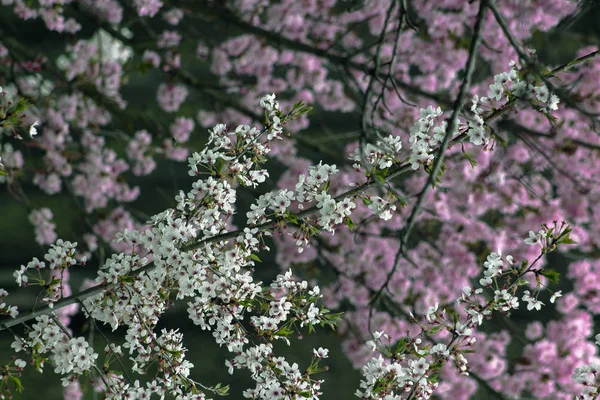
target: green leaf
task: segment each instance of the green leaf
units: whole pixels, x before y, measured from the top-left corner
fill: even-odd
[[[570,232],[571,234],[572,230],[569,225],[556,239],[556,244],[577,244],[576,240],[575,242],[570,236]]]
[[[548,113],[546,113],[544,114],[552,126],[558,123],[559,122],[558,118]]]
[[[262,260],[255,254],[250,254],[250,258],[255,261],[260,262],[262,262]]]
[[[568,237],[567,237],[563,239],[557,243],[564,244],[577,244],[579,243],[575,241]]]
[[[342,319],[344,314],[345,313],[341,312],[339,313],[334,313],[330,314],[321,322],[321,326],[326,325],[328,325],[333,331]],[[322,310],[322,312],[329,312],[329,310]]]
[[[14,111],[13,114],[19,114],[26,110],[28,105],[28,100],[25,98],[21,98],[16,106]]]
[[[225,164],[224,160],[220,157],[219,157],[215,164],[215,168],[218,174],[220,174],[221,173],[223,168]]]
[[[373,172],[372,176],[377,180],[382,183],[384,183],[386,182],[385,178],[387,177],[389,169],[388,168],[381,170],[377,169],[374,171]]]
[[[441,167],[437,177],[436,178],[437,183],[442,183],[442,181],[441,179],[443,175],[447,169],[447,167],[445,163],[443,161],[441,164]]]
[[[386,380],[382,378],[378,378],[375,383],[372,390],[373,393],[377,393],[382,391],[388,387],[389,385],[390,384]]]
[[[435,178],[434,182],[432,182],[432,188],[435,188],[435,184],[438,183],[442,183],[441,179],[443,175],[447,168],[444,162],[442,162],[440,168],[440,170],[438,174]],[[428,174],[432,174],[433,170],[431,166],[426,166],[425,170]]]
[[[395,355],[404,354],[407,345],[409,341],[407,338],[402,338],[396,343],[395,347],[396,347],[394,354],[395,352]]]
[[[222,396],[227,396],[229,393],[230,386],[228,385],[221,387],[221,384],[219,383],[214,387],[214,391],[217,395]]]
[[[528,261],[527,260],[523,260],[521,264],[521,267],[519,268],[519,272],[522,272],[526,270],[528,263]]]
[[[392,193],[393,197],[398,201],[403,208],[408,205],[407,201],[401,196],[395,193]]]
[[[242,300],[238,300],[238,303],[244,307],[248,307],[252,306],[253,303],[252,300],[246,299]]]
[[[385,183],[385,178],[379,174],[377,174],[377,173],[373,175],[380,183]]]
[[[439,332],[443,329],[443,326],[441,325],[437,325],[427,331],[427,332],[429,335],[433,335]]]
[[[555,284],[559,282],[560,273],[552,269],[547,269],[545,268],[540,271],[540,274]]]
[[[57,278],[53,279],[52,280],[48,285],[49,286],[53,286],[58,284],[62,282],[62,280]]]
[[[11,375],[10,377],[13,382],[14,382],[16,390],[20,393],[22,392],[24,388],[23,387],[21,381],[18,377]]]
[[[476,167],[477,163],[472,157],[470,154],[463,150],[463,153],[468,162],[470,163],[473,169]]]
[[[348,215],[345,220],[345,222],[349,229],[352,231],[356,229],[356,226],[352,220]]]
[[[361,197],[361,200],[364,205],[368,207],[370,205],[374,202],[373,201],[366,197]]]
[[[286,122],[289,120],[293,120],[299,117],[304,114],[306,114],[313,110],[311,106],[306,106],[303,102],[302,100],[294,105],[292,109],[286,116],[282,118],[280,114],[279,116],[284,124]]]
[[[320,230],[316,227],[312,225],[306,225],[307,230],[308,228],[308,233],[312,236],[314,236],[320,233]]]
[[[247,186],[245,182],[243,181],[239,175],[236,175],[236,179],[238,182],[242,187],[246,187]]]
[[[296,225],[298,225],[300,224],[297,217],[295,215],[291,214],[288,213],[285,217],[285,220],[288,222],[292,223]]]
[[[288,336],[295,332],[289,328],[290,327],[285,326],[281,328],[274,334],[281,336]]]

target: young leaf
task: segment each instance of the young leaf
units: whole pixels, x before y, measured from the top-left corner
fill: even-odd
[[[356,226],[352,220],[348,215],[345,220],[345,222],[349,229],[352,231],[356,229]]]
[[[471,167],[474,169],[476,167],[477,163],[472,157],[470,154],[465,151],[463,151],[463,154],[467,160],[471,165]]]

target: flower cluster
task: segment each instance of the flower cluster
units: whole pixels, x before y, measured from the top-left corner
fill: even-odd
[[[188,141],[190,137],[190,135],[194,129],[195,123],[193,119],[182,117],[178,117],[175,121],[170,127],[170,132],[173,138],[179,143],[184,143]]]
[[[429,399],[438,385],[437,375],[447,361],[452,361],[462,375],[469,375],[469,364],[464,354],[469,353],[476,341],[475,328],[480,325],[496,311],[506,313],[519,308],[518,298],[516,292],[520,286],[528,283],[523,278],[526,274],[544,275],[543,269],[538,270],[534,268],[540,257],[530,263],[515,264],[513,257],[509,255],[503,258],[500,253],[491,253],[484,263],[484,277],[480,281],[481,287],[474,290],[468,286],[463,289],[463,295],[455,301],[461,305],[460,314],[453,310],[451,319],[444,308],[440,310],[437,303],[428,309],[423,324],[411,314],[410,319],[421,328],[420,334],[413,338],[405,337],[394,344],[388,335],[382,332],[374,332],[374,339],[367,342],[368,347],[388,357],[390,361],[380,355],[371,359],[363,368],[364,378],[361,382],[361,390],[357,391],[357,396],[368,399],[401,399],[403,393],[409,393],[419,399]],[[543,236],[565,243],[570,243],[568,226],[563,224],[550,228],[544,227]],[[543,304],[532,297],[529,289],[523,292],[522,300],[528,303],[528,311],[535,307],[538,311]],[[485,300],[484,292],[494,286],[494,297]],[[437,337],[449,339],[448,343],[439,342]],[[425,339],[434,343],[426,345]]]
[[[268,119],[269,123],[269,132],[267,138],[269,141],[275,139],[282,139],[281,135],[283,132],[281,125],[281,115],[279,103],[275,99],[275,94],[263,96],[260,101],[260,106],[264,109]]]
[[[394,162],[398,161],[398,154],[402,148],[402,144],[400,138],[396,136],[388,136],[379,141],[374,145],[370,143],[367,144],[364,149],[358,148],[349,156],[349,159],[356,162],[353,166],[355,169],[365,168],[368,172],[376,168],[381,169],[385,169],[391,167]]]
[[[440,107],[434,108],[430,106],[426,109],[421,109],[419,118],[414,125],[410,133],[411,153],[410,162],[412,169],[417,169],[422,165],[428,165],[433,161],[434,157],[432,153],[436,146],[440,144],[445,136],[447,123],[443,121],[438,125],[436,125],[437,120],[443,113]]]
[[[57,239],[57,235],[55,232],[56,225],[51,222],[53,215],[52,211],[48,208],[40,208],[42,209],[32,211],[29,216],[29,220],[35,228],[35,232],[36,242],[42,245],[49,245],[54,243]]]
[[[474,118],[468,122],[468,127],[466,134],[471,142],[476,145],[489,144],[489,139],[485,133],[485,123],[486,115],[484,112],[484,107],[492,106],[496,109],[506,106],[507,102],[514,101],[516,99],[529,102],[536,106],[535,101],[539,102],[541,111],[548,113],[552,110],[558,110],[559,97],[554,94],[550,95],[547,86],[543,84],[537,86],[533,84],[533,79],[532,75],[523,76],[524,72],[518,69],[515,62],[511,61],[509,72],[502,72],[494,76],[494,83],[489,85],[488,97],[483,97],[473,96],[471,110]],[[497,104],[503,100],[507,101],[503,104]]]
[[[236,369],[248,369],[257,383],[256,387],[243,392],[246,398],[277,399],[300,395],[304,398],[318,399],[320,394],[320,386],[323,380],[312,380],[311,375],[324,371],[318,367],[319,360],[327,357],[328,350],[321,348],[314,350],[313,361],[303,374],[296,363],[290,364],[282,357],[276,357],[273,353],[273,347],[271,343],[252,346],[243,351],[234,351],[238,354],[233,360],[225,362],[231,374]],[[320,297],[318,286],[308,290],[308,285],[306,281],[296,282],[293,278],[290,270],[284,274],[280,274],[271,285],[271,299],[268,304],[268,314],[259,317],[251,316],[251,326],[257,329],[259,336],[281,339],[290,344],[288,337],[293,331],[292,329],[298,322],[300,327],[307,325],[310,331],[316,325],[322,325],[324,321],[329,320],[325,316],[327,311],[320,309],[313,304]],[[278,291],[282,297],[277,297]]]
[[[36,318],[36,323],[32,327],[27,336],[22,338],[16,337],[11,346],[17,353],[24,350],[30,353],[38,370],[43,370],[45,356],[50,354],[50,360],[54,366],[54,372],[67,376],[62,377],[63,387],[70,383],[74,377],[87,373],[95,366],[95,361],[98,356],[83,337],[72,338],[64,326],[59,323],[55,316],[42,315]]]
[[[73,17],[65,18],[64,11],[64,7],[58,7],[55,5],[65,5],[71,3],[72,0],[50,1],[43,1],[33,4],[27,3],[21,0],[6,0],[1,4],[8,6],[13,4],[13,10],[17,16],[23,19],[41,19],[44,23],[47,29],[51,31],[64,32],[73,34],[81,30],[81,26]]]
[[[0,305],[0,315],[7,315],[13,318],[14,318],[19,314],[18,309],[16,306],[11,306],[4,302],[3,301]],[[4,298],[8,296],[8,292],[4,289],[0,289],[0,298],[4,299]]]
[[[583,365],[576,368],[571,378],[573,381],[583,385],[582,391],[577,398],[579,400],[592,400],[597,398],[600,393],[600,383],[598,374],[600,373],[600,363],[593,363],[589,365]],[[600,333],[595,336],[596,341],[595,344],[600,346]]]
[[[14,127],[22,127],[26,125],[27,120],[32,120],[24,113],[30,108],[27,98],[18,96],[17,90],[13,84],[4,88],[0,85],[0,138],[4,132],[10,132],[13,137],[20,140],[23,138]],[[34,121],[33,123],[29,122],[29,135],[32,139],[37,133],[36,125],[37,127],[39,125],[39,121]],[[8,149],[12,149],[11,145],[7,143]]]
[[[135,175],[140,176],[149,175],[156,167],[156,163],[149,153],[151,149],[150,145],[152,140],[151,136],[146,130],[135,132],[135,138],[129,143],[127,151],[128,157],[132,166],[132,171]]]
[[[160,107],[167,112],[174,112],[178,111],[181,105],[185,100],[189,93],[188,89],[182,85],[176,85],[162,84],[158,87],[157,96]]]
[[[77,243],[72,243],[68,241],[64,241],[59,238],[54,245],[53,243],[44,258],[48,264],[49,270],[64,270],[77,264],[85,264],[87,258],[83,257],[78,260],[75,257],[75,250]],[[35,258],[26,265],[21,265],[21,268],[13,274],[19,287],[33,284],[37,284],[51,290],[54,284],[60,284],[60,282],[48,282],[41,278],[40,271],[46,267],[46,263]]]
[[[122,371],[101,376],[108,399],[147,395],[153,391],[178,396],[203,396],[209,393],[223,394],[227,389],[218,386],[210,388],[201,385],[190,378],[191,363],[186,360],[181,333],[174,331],[154,332],[161,315],[177,300],[187,299],[189,318],[203,329],[212,331],[215,341],[237,355],[229,367],[250,369],[257,384],[254,392],[265,398],[276,398],[282,393],[296,393],[317,399],[321,382],[300,373],[298,367],[273,354],[271,340],[280,339],[290,344],[288,336],[302,327],[312,331],[316,325],[334,326],[340,316],[316,305],[320,297],[319,287],[309,288],[306,281],[296,282],[290,271],[277,277],[269,287],[255,281],[250,270],[259,259],[256,253],[265,248],[263,227],[247,227],[230,243],[217,237],[227,231],[227,223],[234,211],[236,192],[227,181],[233,177],[243,184],[254,185],[263,182],[267,173],[259,168],[269,150],[269,136],[262,133],[280,129],[270,124],[262,131],[241,124],[234,132],[227,132],[225,125],[218,125],[210,131],[209,147],[189,158],[190,176],[200,176],[188,193],[182,192],[176,197],[177,207],[151,217],[145,230],[124,230],[115,237],[130,253],[114,253],[102,266],[97,277],[97,293],[83,300],[83,309],[87,316],[111,326],[113,330],[125,325],[127,332],[123,348],[128,350],[134,372],[142,374],[155,362],[159,367],[150,385],[142,387],[138,381],[126,382]],[[42,315],[27,339],[17,339],[14,346],[17,350],[26,349],[36,358],[49,353],[58,373],[64,374],[63,385],[72,385],[77,377],[91,369],[97,356],[82,338],[70,338],[58,318]],[[37,284],[46,286],[50,294],[43,300],[52,303],[63,297],[64,275],[71,266],[86,261],[75,257],[77,244],[58,240],[50,249],[43,262],[35,259],[14,274],[20,285]],[[336,168],[320,164],[311,169],[304,193],[313,192],[311,199],[320,203],[321,213],[337,201],[315,196],[317,187],[325,184],[329,176],[337,172]],[[108,346],[106,351],[107,363],[112,364],[122,355],[120,348]],[[327,349],[319,349],[310,367],[311,374],[319,372],[318,360],[327,356]],[[251,331],[268,342],[260,348],[248,347]],[[273,97],[267,96],[262,101],[268,113],[278,109]],[[289,202],[268,203],[283,215],[288,213]],[[54,279],[49,283],[39,275],[47,263]],[[285,116],[278,112],[281,126],[297,115],[292,113]],[[351,204],[347,199],[339,204]]]

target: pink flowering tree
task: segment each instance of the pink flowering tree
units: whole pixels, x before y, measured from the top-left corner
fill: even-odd
[[[0,292],[0,329],[8,344],[0,373],[0,397],[35,396],[25,377],[28,370],[58,375],[67,400],[100,393],[108,399],[207,399],[228,395],[252,399],[337,399],[338,393],[324,390],[334,352],[322,346],[307,347],[299,338],[334,330],[342,342],[343,361],[360,371],[351,391],[360,399],[460,399],[479,398],[596,399],[600,394],[600,333],[594,326],[600,308],[600,156],[600,52],[579,28],[594,11],[593,3],[564,0],[533,1],[281,0],[2,0],[0,8],[0,182],[8,199],[27,214],[22,223],[39,246],[29,248]],[[191,359],[231,374],[251,377],[251,385],[231,388],[199,374]],[[197,332],[204,332],[228,354],[217,361],[186,353]],[[167,175],[169,189],[153,190],[149,184]],[[286,347],[307,356],[306,364],[295,363]],[[152,199],[153,208],[139,209],[144,199]],[[61,203],[69,203],[69,213],[58,213]],[[553,54],[554,42],[569,44]]]

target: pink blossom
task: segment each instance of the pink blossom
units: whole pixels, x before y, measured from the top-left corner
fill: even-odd
[[[164,83],[159,86],[157,94],[157,98],[160,106],[164,110],[168,112],[175,112],[179,109],[181,105],[185,100],[188,94],[188,91],[186,87],[182,85],[169,85]]]

